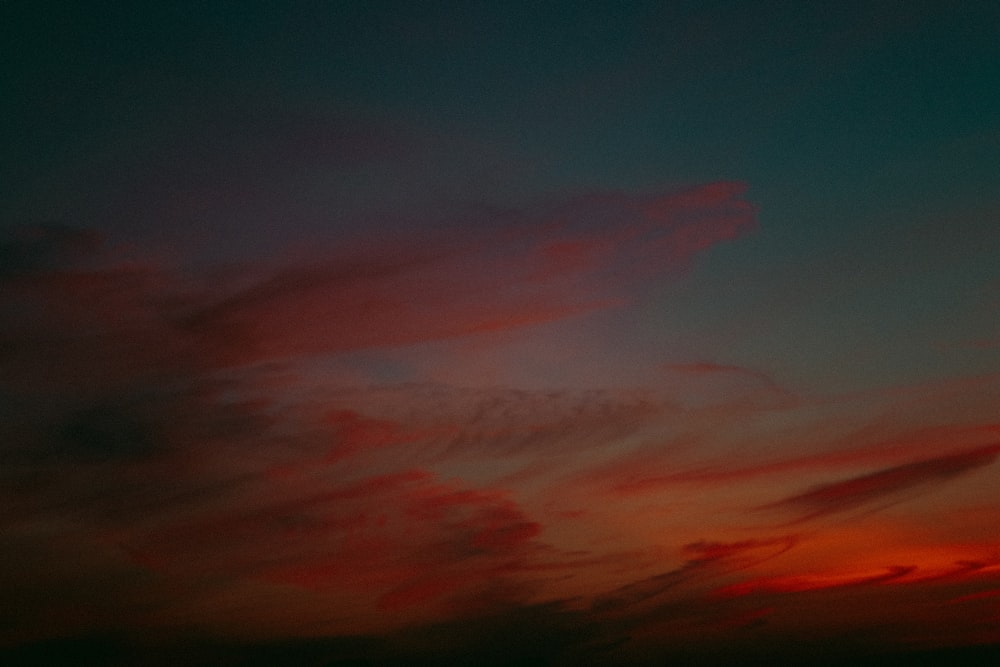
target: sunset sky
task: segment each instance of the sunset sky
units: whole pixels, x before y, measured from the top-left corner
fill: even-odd
[[[0,632],[0,662],[16,664],[504,664],[609,665],[908,657],[979,660],[1000,644],[1000,7],[996,2],[700,2],[118,2],[11,2],[0,5]]]

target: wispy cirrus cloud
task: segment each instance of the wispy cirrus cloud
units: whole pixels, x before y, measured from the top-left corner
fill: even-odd
[[[601,481],[612,495],[629,496],[689,485],[714,486],[735,483],[747,483],[760,478],[781,479],[797,473],[810,475],[839,470],[848,471],[889,464],[905,465],[918,452],[930,458],[945,458],[979,448],[996,437],[1000,430],[998,424],[986,423],[930,427],[905,432],[858,446],[844,446],[844,441],[814,443],[811,448],[827,450],[800,456],[793,456],[752,464],[742,458],[732,457],[727,460],[689,461],[669,463],[661,454],[636,452],[594,471],[593,478]],[[853,438],[860,441],[871,436],[855,433]]]
[[[650,385],[631,389],[452,386],[418,377],[394,385],[324,374],[328,361],[363,352],[371,356],[499,332],[526,336],[534,325],[628,304],[649,280],[682,272],[707,248],[752,230],[753,212],[736,183],[663,194],[599,193],[518,211],[495,212],[455,233],[391,241],[374,237],[202,275],[162,261],[127,261],[101,248],[97,234],[45,225],[0,248],[1,397],[11,409],[0,425],[0,523],[13,538],[0,554],[14,562],[30,560],[39,595],[3,641],[104,625],[114,612],[94,601],[95,615],[42,630],[38,619],[68,617],[100,580],[127,579],[128,616],[115,627],[168,627],[179,620],[208,628],[248,623],[280,634],[305,617],[319,633],[376,633],[385,640],[408,627],[449,627],[479,619],[487,629],[509,608],[594,631],[590,641],[618,647],[671,622],[674,633],[753,632],[784,621],[781,594],[866,589],[889,583],[970,587],[994,572],[987,553],[974,563],[927,569],[888,557],[851,567],[806,568],[823,522],[809,522],[800,535],[776,535],[745,509],[787,492],[769,507],[802,522],[869,507],[986,469],[995,459],[997,426],[972,409],[960,419],[909,422],[901,417],[994,385],[995,379],[956,378],[949,386],[908,387],[891,395],[814,398],[796,396],[765,372],[721,362],[651,361]],[[60,565],[82,535],[96,561],[69,574]],[[234,598],[281,600],[260,610],[232,603]],[[63,600],[47,594],[62,587],[79,591]],[[155,594],[158,610],[143,607],[142,597]],[[796,494],[806,476],[821,485]]]
[[[596,597],[591,608],[596,612],[618,612],[625,609],[635,612],[634,607],[655,599],[673,589],[696,580],[719,577],[734,570],[744,569],[779,556],[794,547],[799,540],[795,534],[765,539],[755,539],[729,543],[701,541],[684,545],[682,551],[690,559],[679,568],[631,583]]]
[[[55,224],[23,230],[0,246],[0,393],[13,409],[0,427],[5,526],[34,544],[33,527],[72,515],[102,549],[111,548],[112,569],[133,568],[191,587],[210,579],[214,584],[347,592],[362,616],[422,614],[510,579],[512,591],[533,577],[547,582],[575,563],[600,563],[604,553],[571,553],[545,542],[545,524],[537,506],[529,509],[498,479],[550,454],[607,447],[660,417],[665,406],[640,392],[530,392],[496,389],[467,392],[418,383],[380,389],[339,386],[330,392],[308,378],[292,378],[281,387],[257,382],[266,369],[362,349],[374,350],[525,327],[628,301],[648,276],[683,270],[702,250],[752,230],[755,217],[740,185],[726,183],[666,194],[597,194],[464,225],[462,231],[396,242],[360,236],[352,246],[202,275],[162,261],[127,260],[123,249],[104,250],[97,234]],[[497,474],[474,477],[469,461],[494,461]],[[83,587],[90,572],[80,571],[75,578]]]
[[[659,196],[593,195],[533,211],[506,215],[502,228],[484,232],[458,231],[445,238],[374,249],[377,254],[359,259],[304,258],[304,266],[284,268],[190,313],[180,326],[217,351],[222,364],[239,364],[254,360],[399,345],[512,328],[553,320],[620,303],[643,277],[683,269],[701,250],[749,231],[753,225],[753,208],[740,198],[744,187],[738,184],[715,184],[680,193]]]
[[[916,571],[915,566],[892,566],[873,573],[834,575],[806,575],[746,581],[719,589],[715,594],[725,597],[737,597],[745,595],[767,593],[794,593],[845,587],[884,584],[900,580]]]
[[[200,369],[239,366],[271,360],[409,344],[527,326],[621,303],[645,276],[683,269],[700,251],[749,231],[754,225],[753,208],[742,197],[743,185],[724,183],[663,195],[599,195],[507,215],[501,228],[472,221],[448,235],[383,244],[363,237],[354,250],[298,257],[292,265],[247,267],[229,281],[192,280],[165,266],[50,264],[72,250],[73,259],[94,245],[89,233],[50,226],[6,243],[0,256],[8,266],[1,303],[8,364],[24,367],[50,356],[87,356],[88,346],[105,358],[123,349],[140,356],[129,363],[139,369],[167,363],[158,356],[194,364]],[[34,304],[29,316],[18,306],[27,300]]]
[[[857,509],[878,502],[896,497],[902,492],[914,489],[927,489],[993,464],[1000,450],[1000,445],[989,445],[940,457],[918,461],[876,471],[872,473],[821,486],[776,502],[768,507],[792,510],[799,514],[800,521]]]

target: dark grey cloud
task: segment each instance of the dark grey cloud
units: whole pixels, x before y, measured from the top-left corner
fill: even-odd
[[[0,238],[0,280],[45,270],[59,270],[71,265],[93,253],[101,243],[100,235],[92,230],[78,228],[58,222],[45,222],[18,227],[10,231],[5,238]]]
[[[592,610],[597,613],[626,611],[635,614],[639,606],[683,585],[702,578],[718,576],[729,571],[745,568],[781,555],[794,547],[799,540],[795,535],[774,538],[728,543],[702,541],[685,545],[682,552],[690,558],[684,565],[676,569],[633,582],[596,597],[592,605]]]
[[[908,490],[930,490],[934,487],[994,463],[1000,450],[1000,445],[995,444],[884,469],[865,475],[817,487],[803,493],[788,497],[766,507],[791,510],[799,515],[800,519],[811,519],[865,507],[878,502],[891,499]]]

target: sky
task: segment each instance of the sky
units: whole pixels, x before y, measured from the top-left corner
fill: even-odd
[[[509,664],[604,665],[787,662],[996,659],[1000,638],[1000,10],[993,2],[701,2],[618,3],[346,2],[3,3],[0,12],[0,426],[0,653],[8,664]]]

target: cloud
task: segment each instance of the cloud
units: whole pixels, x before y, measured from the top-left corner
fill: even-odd
[[[247,498],[239,509],[226,509],[226,502],[201,507],[156,528],[157,520],[147,521],[151,528],[129,527],[122,546],[134,562],[172,576],[201,577],[211,574],[260,581],[318,591],[351,591],[368,603],[374,598],[379,609],[394,612],[430,605],[444,596],[470,592],[518,570],[510,564],[523,561],[536,549],[541,527],[502,491],[466,488],[440,482],[425,471],[414,470],[368,478],[325,491],[303,490],[301,479],[296,486],[285,487],[283,496],[253,507]],[[258,489],[273,496],[277,489],[259,485]]]
[[[719,589],[716,594],[723,597],[736,597],[753,594],[768,593],[794,593],[845,587],[874,585],[888,583],[902,579],[916,570],[915,566],[892,566],[878,572],[841,575],[809,575],[761,579],[746,581]]]
[[[371,418],[349,409],[329,411],[325,421],[332,429],[336,444],[325,458],[326,462],[332,462],[383,447],[406,445],[430,439],[442,435],[441,430],[436,428],[412,430],[395,421]]]
[[[699,578],[716,577],[729,571],[743,569],[777,557],[794,547],[798,541],[797,536],[792,535],[760,540],[748,540],[731,543],[701,541],[684,545],[682,550],[690,559],[680,568],[631,583],[596,597],[591,605],[594,612],[616,612],[628,608],[633,614],[635,606],[657,598],[669,591]]]
[[[5,267],[0,275],[0,338],[5,343],[0,370],[34,382],[45,376],[119,379],[131,369],[138,374],[161,374],[180,365],[192,373],[355,350],[399,346],[525,327],[623,304],[648,277],[682,269],[705,249],[753,229],[753,208],[742,199],[742,184],[713,184],[683,192],[660,195],[607,194],[580,198],[505,215],[500,227],[494,218],[464,220],[461,229],[393,242],[363,237],[325,253],[318,249],[284,263],[243,266],[241,272],[199,277],[162,264],[131,262],[99,255],[99,239],[93,232],[54,225],[23,229],[0,246],[0,259]]]
[[[16,407],[1,428],[6,436],[0,456],[27,462],[63,457],[66,461],[115,464],[191,453],[198,438],[225,442],[223,449],[244,446],[244,434],[212,432],[242,421],[259,426],[277,418],[268,405],[237,405],[236,394],[274,402],[278,396],[259,391],[253,373],[267,364],[363,349],[400,346],[528,326],[623,302],[648,273],[679,268],[706,246],[687,237],[724,241],[753,227],[753,212],[739,184],[717,184],[664,195],[609,194],[584,197],[506,215],[502,224],[467,225],[464,231],[394,242],[364,236],[333,251],[201,275],[166,262],[130,259],[122,249],[106,250],[96,232],[53,223],[22,228],[0,243],[0,392]],[[362,413],[350,401],[306,436],[297,432],[295,451],[314,450],[312,439],[327,437],[324,457],[346,457],[388,444],[436,442],[443,454],[486,441],[498,451],[577,437],[608,438],[626,432],[651,409],[641,401],[619,407],[595,405],[576,417],[522,414],[531,426],[514,426],[501,415],[479,419],[460,413],[461,424],[436,423],[428,433]],[[272,441],[260,431],[251,439],[255,452],[267,451]],[[284,393],[277,402],[285,406],[300,387]],[[285,423],[280,430],[294,430],[305,426]]]
[[[664,379],[668,386],[676,386],[680,399],[686,407],[700,409],[714,407],[720,409],[733,409],[742,408],[761,410],[770,409],[774,410],[787,409],[797,406],[800,401],[793,393],[782,387],[766,373],[743,367],[702,361],[689,363],[670,363],[662,365]]]
[[[291,393],[258,392],[255,372],[219,373],[209,366],[160,377],[138,368],[124,385],[81,389],[71,382],[49,402],[29,402],[32,408],[2,426],[10,436],[2,442],[3,526],[14,531],[74,517],[94,541],[112,546],[123,561],[183,590],[210,581],[213,589],[257,584],[355,597],[343,607],[361,614],[380,606],[385,624],[448,607],[502,581],[554,580],[580,568],[601,566],[603,554],[569,553],[545,543],[545,522],[492,482],[509,471],[507,456],[523,456],[518,466],[557,453],[578,455],[584,447],[599,450],[658,416],[661,410],[641,392],[534,392],[498,389],[469,391],[437,385],[325,389],[294,385]],[[469,460],[491,463],[476,470],[498,469],[492,479],[464,480],[439,470],[470,471]],[[515,600],[523,596],[518,584],[510,587]]]
[[[90,256],[99,246],[101,242],[100,235],[91,230],[86,230],[55,222],[49,222],[20,227],[13,230],[8,238],[0,240],[0,279],[35,273],[47,270],[60,270]]]
[[[439,233],[394,240],[370,238],[204,274],[168,262],[132,261],[105,251],[91,232],[47,226],[2,247],[6,268],[0,278],[0,396],[9,410],[0,426],[0,526],[13,537],[0,556],[31,566],[17,593],[33,600],[4,642],[104,627],[196,628],[207,633],[241,627],[279,635],[308,618],[310,633],[374,633],[391,644],[408,632],[480,623],[485,637],[515,612],[551,625],[554,652],[624,646],[668,623],[702,632],[749,632],[783,622],[781,605],[746,607],[751,595],[708,596],[712,586],[739,584],[737,572],[750,572],[743,589],[762,592],[910,580],[928,573],[857,568],[855,579],[791,574],[778,559],[806,541],[798,535],[771,536],[741,522],[761,487],[746,483],[768,477],[787,485],[800,470],[825,475],[840,469],[846,480],[787,497],[771,506],[807,518],[845,511],[966,474],[994,462],[996,425],[972,423],[931,429],[854,431],[818,450],[813,440],[764,456],[753,438],[736,454],[717,435],[792,420],[808,431],[816,415],[763,372],[714,362],[652,364],[657,384],[643,389],[539,390],[482,386],[471,389],[417,380],[393,385],[349,384],[325,373],[330,360],[493,332],[525,333],[530,326],[630,303],[649,281],[684,271],[705,249],[753,229],[753,213],[739,184],[718,184],[663,195],[600,193],[476,219],[454,234]],[[120,580],[124,615],[87,596]],[[680,483],[707,492],[673,500],[644,494]],[[992,572],[988,565],[942,575],[941,586]],[[733,499],[739,510],[721,530],[716,510]],[[68,555],[83,542],[91,560],[76,567]],[[94,609],[92,616],[74,620],[75,607]],[[972,386],[957,382],[955,397]]]
[[[884,469],[865,475],[818,487],[806,492],[786,498],[766,507],[792,510],[798,514],[801,521],[855,509],[897,496],[903,491],[934,486],[992,464],[1000,451],[1000,445],[990,445],[961,452]]]
[[[768,478],[778,481],[794,473],[812,474],[843,470],[849,471],[890,464],[904,465],[917,453],[933,458],[945,458],[982,447],[995,440],[1000,427],[993,423],[953,424],[912,429],[886,435],[887,426],[876,420],[831,441],[826,440],[795,448],[791,451],[815,450],[811,453],[758,461],[759,456],[750,457],[733,454],[727,457],[702,460],[675,460],[659,449],[636,450],[612,462],[606,462],[586,477],[589,482],[597,482],[612,495],[624,497],[651,493],[691,485],[707,487],[752,482],[757,479]],[[785,415],[794,416],[797,410],[811,406],[796,404],[786,407]]]
[[[1000,589],[990,589],[992,590],[981,591],[974,593],[963,595],[953,599],[951,602],[957,604],[971,602],[977,602],[983,600],[992,600],[993,598],[1000,597]]]
[[[671,363],[663,364],[663,370],[669,374],[676,374],[691,378],[741,378],[754,381],[759,384],[771,388],[778,389],[777,385],[773,379],[765,373],[740,366],[714,363],[714,362],[699,361],[686,363]]]
[[[417,433],[427,435],[421,447],[431,461],[479,458],[510,459],[523,455],[570,453],[599,448],[619,441],[657,422],[670,412],[670,405],[646,391],[583,390],[535,391],[496,387],[478,389],[435,384],[408,384],[322,394],[327,402],[366,406],[365,410],[389,420],[417,425]]]
[[[989,590],[955,597],[952,591],[989,587],[1000,572],[1000,555],[995,544],[942,544],[931,547],[919,544],[888,550],[871,549],[874,538],[865,539],[865,552],[847,560],[835,559],[826,565],[817,567],[814,559],[807,570],[785,575],[753,577],[714,590],[711,595],[715,598],[737,598],[745,596],[777,595],[803,593],[833,589],[868,587],[889,585],[907,587],[914,590],[933,591],[939,596],[949,596],[948,603],[971,601],[991,597]],[[876,566],[866,566],[880,559],[895,560],[895,563]]]
[[[481,231],[452,231],[446,239],[412,240],[403,245],[375,248],[366,257],[313,257],[299,266],[282,268],[191,313],[181,322],[182,329],[216,351],[221,365],[237,365],[269,359],[399,345],[513,328],[564,318],[620,303],[644,278],[683,269],[706,248],[751,230],[754,223],[753,208],[740,198],[744,188],[738,184],[715,184],[685,192],[659,196],[595,195],[505,217],[503,227],[487,231],[470,219],[462,227]]]

